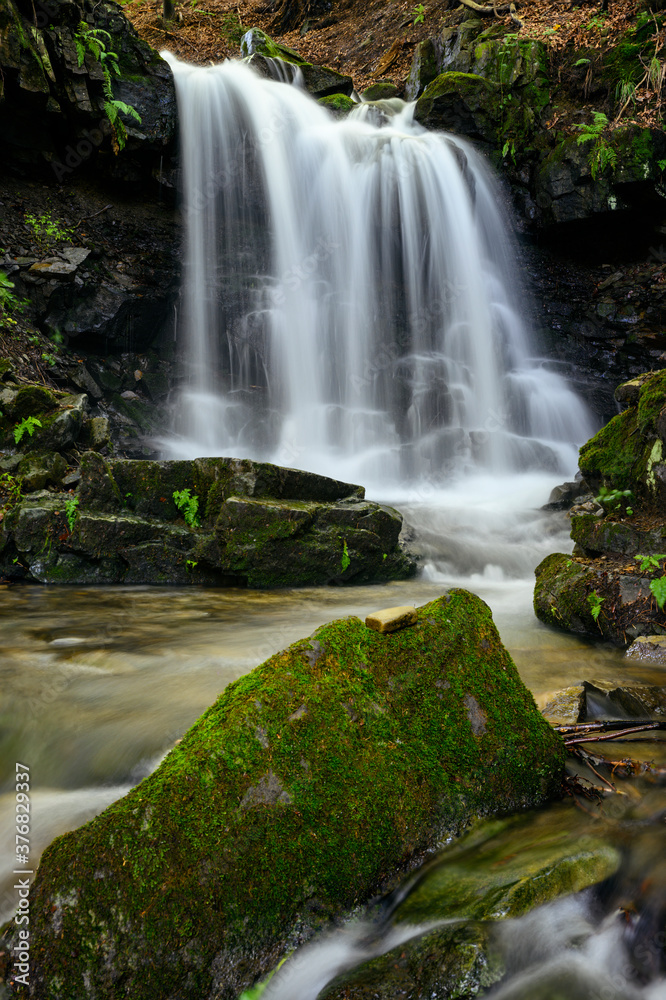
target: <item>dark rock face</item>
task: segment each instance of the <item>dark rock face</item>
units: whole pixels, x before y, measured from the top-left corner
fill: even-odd
[[[416,567],[397,544],[403,520],[394,509],[363,501],[363,488],[312,474],[251,461],[220,458],[160,462],[105,459],[93,451],[83,454],[77,497],[44,493],[31,494],[14,506],[3,522],[1,558],[3,574],[53,583],[153,583],[157,584],[224,583],[261,588],[354,583],[403,578],[413,573]],[[26,470],[41,487],[56,474],[43,458],[29,462],[25,456]],[[189,491],[187,501],[176,502],[182,491]]]
[[[330,623],[276,655],[226,689],[153,774],[90,823],[56,840],[43,856],[31,894],[31,989],[44,1000],[56,1000],[82,983],[99,996],[113,996],[121,988],[137,1000],[169,996],[213,1000],[234,1000],[303,940],[396,883],[427,849],[462,829],[473,817],[540,803],[559,789],[564,760],[563,742],[538,712],[499,638],[486,604],[469,592],[457,590],[418,609],[417,623],[388,635],[378,634],[354,617]],[[484,730],[475,732],[464,700],[474,699],[485,720]],[[498,865],[500,888],[508,892],[508,880]],[[521,896],[533,898],[525,879]]]
[[[3,83],[0,87],[0,126],[3,136],[5,165],[48,173],[60,183],[84,162],[96,160],[113,176],[136,181],[169,149],[175,136],[176,118],[175,91],[171,72],[167,64],[136,33],[117,4],[48,0],[34,5],[23,0],[2,0],[0,7],[0,67]],[[87,48],[81,66],[76,38],[83,22],[90,29],[108,32],[110,37],[102,36],[109,51],[116,53],[120,75],[113,77],[113,98],[136,108],[142,122],[123,115],[128,145],[118,158],[111,151],[114,129],[104,109],[103,68]]]

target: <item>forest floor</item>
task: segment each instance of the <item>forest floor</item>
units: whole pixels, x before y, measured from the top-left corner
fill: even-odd
[[[329,0],[329,13],[314,19],[304,16],[296,30],[280,31],[281,11],[286,0],[257,0],[182,0],[176,4],[176,18],[166,25],[161,15],[161,4],[151,0],[128,0],[123,9],[142,37],[157,49],[168,49],[183,60],[200,65],[238,56],[241,36],[250,27],[260,27],[278,41],[297,50],[309,62],[328,65],[351,76],[358,92],[380,79],[389,79],[401,89],[406,80],[417,43],[437,35],[458,5],[454,0],[427,0],[417,4],[411,0]],[[530,0],[529,4],[517,4],[522,29],[510,16],[487,18],[489,27],[494,21],[510,31],[545,42],[556,79],[562,79],[562,57],[565,51],[579,50],[592,66],[600,54],[612,47],[626,30],[637,22],[639,4],[632,0],[612,0],[609,13],[602,12],[597,0],[575,6],[568,0]],[[636,100],[628,110],[633,118],[646,124],[658,121],[661,110],[646,79],[646,86],[637,89]],[[666,45],[666,33],[659,29],[656,54]],[[640,66],[637,77],[649,68]]]

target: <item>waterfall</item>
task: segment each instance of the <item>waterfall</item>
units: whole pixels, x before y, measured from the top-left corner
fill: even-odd
[[[515,281],[515,265],[495,179],[473,146],[451,135],[426,131],[413,121],[413,105],[384,101],[373,115],[363,107],[341,122],[297,86],[263,78],[238,61],[200,69],[167,55],[175,76],[179,107],[186,244],[182,335],[188,348],[189,384],[179,400],[177,426],[167,449],[172,457],[219,454],[268,460],[366,483],[437,481],[474,470],[488,474],[536,470],[562,475],[575,469],[575,448],[592,430],[586,410],[559,375],[531,356],[530,336]]]

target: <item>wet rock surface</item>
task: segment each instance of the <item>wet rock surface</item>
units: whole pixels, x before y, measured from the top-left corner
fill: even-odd
[[[363,488],[312,474],[260,463],[226,458],[163,462],[107,459],[92,451],[82,454],[77,493],[32,492],[14,502],[2,520],[0,570],[9,579],[32,579],[43,583],[220,584],[266,588],[355,583],[404,578],[415,572],[415,564],[399,547],[402,518],[394,509],[365,501]],[[50,481],[62,487],[68,463],[58,455],[25,455],[18,467],[19,477],[23,466],[29,487],[43,487]],[[53,422],[77,412],[74,408],[62,410]]]

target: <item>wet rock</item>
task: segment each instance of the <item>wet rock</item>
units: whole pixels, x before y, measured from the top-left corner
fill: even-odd
[[[571,536],[585,554],[595,556],[603,553],[626,554],[634,557],[640,553],[644,555],[660,554],[666,551],[666,525],[658,525],[653,528],[645,528],[636,526],[629,521],[615,520],[612,514],[600,519],[596,514],[584,513],[571,516]]]
[[[424,127],[451,132],[487,143],[495,143],[497,135],[496,107],[498,98],[498,86],[479,76],[469,73],[448,72],[441,75],[428,85],[415,106],[414,119]]]
[[[537,617],[546,624],[593,638],[604,639],[619,647],[623,648],[640,635],[651,635],[666,630],[666,616],[658,607],[649,586],[651,581],[611,562],[593,561],[582,561],[564,554],[556,553],[543,560],[535,570],[534,610]]]
[[[657,635],[653,636],[639,636],[633,644],[627,649],[626,656],[631,659],[657,663],[666,663],[666,636],[661,636]]]
[[[176,106],[174,85],[169,65],[140,38],[116,4],[104,2],[92,5],[85,0],[51,5],[39,15],[20,0],[2,0],[0,7],[1,36],[0,49],[0,77],[4,82],[4,101],[0,100],[0,124],[5,143],[5,163],[16,168],[41,170],[61,183],[83,164],[95,161],[118,177],[136,171],[139,161],[162,155],[175,137]],[[113,97],[136,108],[142,123],[124,115],[127,145],[116,157],[105,159],[103,153],[110,153],[113,129],[104,110],[104,76],[99,62],[89,53],[79,67],[75,36],[81,22],[110,33],[107,50],[117,53],[120,73],[112,76]],[[68,262],[74,269],[79,263]]]
[[[183,997],[200,998],[207,989],[220,996],[237,996],[276,965],[281,955],[397,880],[425,849],[458,830],[475,814],[537,803],[559,788],[564,760],[563,744],[535,708],[495,630],[487,607],[471,593],[456,591],[419,609],[417,625],[388,637],[375,634],[356,617],[332,623],[280,653],[230,687],[184,737],[156,771],[90,823],[58,839],[44,852],[30,898],[32,959],[31,983],[46,996],[65,959],[70,976],[98,991],[120,978],[136,1000],[148,1000],[165,980]],[[565,862],[551,850],[548,878],[525,878],[515,887],[517,862],[495,866],[498,884],[518,907],[534,900],[537,891],[556,893],[563,883]],[[459,686],[476,700],[488,719],[484,733],[475,736],[458,694]],[[596,859],[597,878],[612,871],[612,860],[588,844],[588,873]],[[105,952],[84,942],[96,941],[103,927]],[[447,689],[436,684],[448,676],[456,682]],[[569,862],[569,889],[578,880]],[[158,885],[160,906],[151,905]],[[345,709],[352,698],[355,718]]]
[[[422,94],[425,89],[440,73],[439,62],[433,40],[427,39],[417,45],[410,72],[405,88],[405,96],[408,101],[416,100]]]
[[[589,488],[583,479],[575,481],[566,482],[553,488],[549,497],[549,502],[542,507],[543,510],[568,510],[573,506],[574,502],[589,493]]]
[[[585,688],[581,685],[574,685],[561,690],[545,692],[535,696],[537,706],[545,718],[554,726],[563,725],[572,725],[584,720],[586,716],[586,703]]]
[[[30,451],[23,457],[17,468],[17,475],[21,480],[21,487],[24,493],[41,490],[49,484],[60,486],[67,471],[67,464],[63,457],[57,452],[38,452]]]
[[[650,685],[635,685],[615,684],[610,681],[583,681],[587,700],[587,718],[628,718],[643,719],[666,715],[666,688]]]
[[[402,519],[394,509],[362,500],[363,488],[316,475],[247,460],[213,459],[162,462],[105,458],[89,450],[81,458],[76,527],[64,532],[51,504],[19,503],[4,524],[5,537],[27,560],[46,547],[75,553],[91,561],[112,560],[116,577],[126,583],[232,583],[263,588],[327,583],[354,583],[404,578],[413,574],[416,564],[398,545]],[[185,522],[188,505],[176,503],[175,495],[187,490],[194,506]],[[70,560],[67,580],[72,583],[75,563]],[[92,421],[85,431],[90,438]]]
[[[431,929],[338,977],[320,993],[322,1000],[400,1000],[405,997],[468,998],[487,991],[506,971],[494,945],[494,935],[486,921],[496,922],[521,916],[534,907],[583,889],[615,874],[621,862],[620,853],[597,837],[586,836],[578,842],[552,812],[529,819],[518,817],[508,821],[490,821],[441,853],[438,859],[392,917],[399,927],[429,925],[431,921],[454,919],[455,923]],[[284,968],[285,978],[291,972],[287,963]]]

